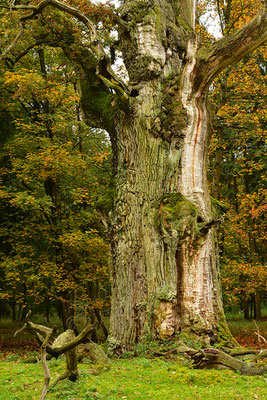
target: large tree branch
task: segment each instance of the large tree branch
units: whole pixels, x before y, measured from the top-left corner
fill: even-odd
[[[24,11],[31,11],[31,13],[24,15],[19,18],[19,31],[17,35],[11,44],[4,50],[0,56],[0,60],[4,59],[10,51],[12,51],[20,39],[24,32],[24,28],[27,21],[31,20],[43,12],[46,7],[51,6],[62,11],[71,15],[76,18],[80,21],[87,27],[90,34],[90,41],[96,45],[98,50],[102,55],[106,55],[103,49],[100,45],[97,39],[97,33],[95,28],[92,22],[81,12],[79,10],[60,2],[56,0],[42,0],[38,6],[28,5],[17,5],[9,6],[0,4],[0,8],[6,8],[11,10]]]
[[[61,47],[67,56],[73,60],[79,65],[78,71],[81,76],[81,85],[80,85],[82,97],[81,101],[86,117],[86,122],[92,126],[104,128],[111,133],[114,129],[113,115],[116,108],[122,99],[124,103],[128,100],[129,91],[125,84],[120,80],[112,69],[110,59],[105,52],[97,36],[96,30],[93,24],[86,15],[77,9],[70,6],[57,0],[43,0],[37,6],[29,5],[16,5],[9,7],[0,3],[0,8],[5,8],[17,11],[30,11],[25,16],[25,14],[19,18],[19,31],[12,43],[4,50],[0,56],[0,61],[7,58],[14,49],[23,35],[27,21],[34,19],[44,11],[44,9],[50,6],[70,15],[75,18],[86,26],[89,33],[89,39],[86,44],[80,42],[77,47],[77,52],[74,58],[75,48],[64,42],[60,43],[61,38],[56,37],[51,38],[46,37],[44,42],[52,46]],[[26,50],[22,52],[16,60],[28,52],[32,48],[29,45]],[[92,103],[92,94],[96,95],[99,97]],[[120,19],[115,17],[116,23],[120,23]],[[114,102],[115,97],[119,99],[119,102]]]
[[[245,56],[256,49],[267,40],[267,0],[264,0],[264,4],[256,16],[247,24],[236,32],[230,35],[227,35],[213,44],[207,49],[200,48],[197,54],[197,60],[194,72],[195,78],[194,87],[194,91],[201,95],[209,88],[209,86],[218,74],[227,67]]]
[[[15,332],[14,337],[22,331],[27,329],[31,332],[38,333],[46,336],[51,334],[53,330],[55,332],[54,328],[52,329],[45,326],[32,323],[29,319],[31,315],[31,311],[29,311],[26,316],[25,319],[25,323],[23,327],[17,331]]]

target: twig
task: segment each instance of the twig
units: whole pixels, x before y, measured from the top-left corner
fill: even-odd
[[[253,320],[257,330],[258,331],[253,333],[257,335],[257,336],[260,349],[261,351],[262,349],[262,344],[260,339],[262,339],[266,344],[267,342],[267,341],[260,333],[259,327],[258,326],[255,320]]]

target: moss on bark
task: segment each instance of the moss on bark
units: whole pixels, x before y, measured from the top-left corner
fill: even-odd
[[[193,241],[199,238],[200,234],[200,230],[203,225],[203,220],[199,212],[197,207],[180,193],[171,193],[163,196],[160,202],[158,216],[159,222],[159,226],[160,230],[164,233],[170,232],[172,235],[175,231],[177,234],[178,241],[184,240],[187,236],[191,236]]]
[[[238,343],[233,337],[225,320],[224,314],[219,321],[219,322],[217,330],[217,341],[216,347],[219,348],[225,347],[230,348],[228,347],[233,348],[238,346]]]

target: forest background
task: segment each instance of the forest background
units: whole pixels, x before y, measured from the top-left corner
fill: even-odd
[[[109,272],[109,251],[106,218],[112,206],[112,171],[110,142],[105,132],[87,127],[80,107],[79,86],[72,63],[60,49],[35,45],[25,54],[20,54],[14,63],[8,60],[0,66],[0,128],[1,132],[0,177],[0,236],[0,317],[10,317],[14,320],[22,320],[28,308],[39,314],[44,313],[48,322],[52,313],[58,312],[65,328],[81,315],[91,321],[98,320],[106,337],[108,331],[102,320],[109,314],[110,295]],[[209,153],[209,179],[211,196],[225,216],[219,227],[221,279],[225,306],[229,309],[234,307],[243,312],[245,318],[261,319],[266,299],[266,203],[266,108],[265,104],[266,58],[266,47],[262,47],[224,71],[210,88],[210,97],[214,107],[214,124]],[[201,0],[198,4],[198,30],[204,44],[215,40],[206,27],[207,21],[218,21],[223,35],[233,32],[253,17],[261,6],[260,0],[207,1]],[[92,2],[71,0],[70,4],[89,14],[97,26],[103,45],[113,53],[115,38],[111,20],[112,4],[96,4]],[[15,35],[18,18],[14,11],[1,11],[0,45],[5,48]],[[47,23],[59,31],[65,22],[53,10],[49,10]],[[117,69],[123,79],[127,80],[125,69],[119,60]],[[30,43],[31,27],[23,39]],[[113,59],[121,59],[118,52]],[[38,28],[41,35],[41,23]]]

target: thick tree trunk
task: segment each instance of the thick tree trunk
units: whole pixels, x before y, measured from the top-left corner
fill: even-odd
[[[123,45],[122,49],[132,84],[130,115],[121,119],[117,127],[116,145],[114,149],[116,172],[117,193],[111,231],[113,257],[111,329],[110,342],[113,347],[129,348],[143,338],[152,335],[159,337],[170,337],[182,330],[189,331],[199,336],[209,343],[215,340],[224,324],[224,316],[218,279],[218,267],[216,255],[215,220],[218,219],[210,203],[206,177],[207,147],[210,125],[206,94],[201,95],[193,90],[194,73],[197,45],[194,36],[185,41],[184,27],[174,26],[175,16],[172,10],[168,14],[159,7],[146,7],[146,19],[136,23],[135,29],[122,33],[121,38]],[[126,2],[122,14],[133,22],[135,8],[132,2]],[[187,30],[191,30],[193,15],[188,14]]]
[[[212,197],[217,200],[220,200],[221,194],[221,181],[222,175],[223,155],[223,151],[222,147],[218,147],[216,150],[215,154],[215,158],[213,166],[214,170],[211,172],[213,172],[212,181],[212,187],[211,189]],[[218,127],[217,129],[217,133],[219,137],[222,136],[222,132],[223,128],[222,127]]]

